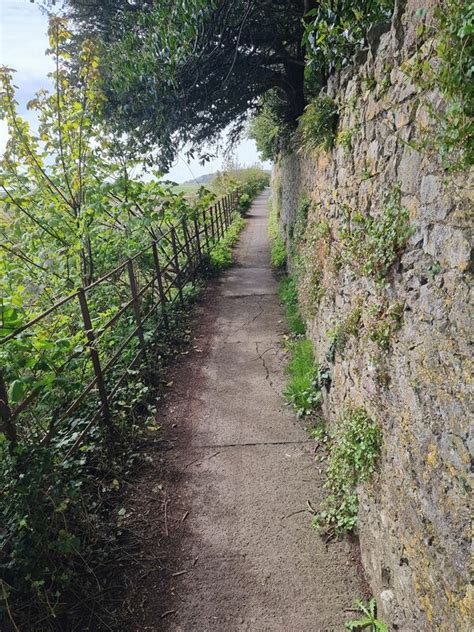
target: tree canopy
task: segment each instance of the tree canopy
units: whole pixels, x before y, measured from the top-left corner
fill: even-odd
[[[301,44],[304,31],[303,17],[308,8],[303,0],[185,0],[178,2],[155,2],[141,0],[132,4],[125,0],[117,2],[97,0],[69,0],[68,5],[77,26],[79,37],[95,33],[103,41],[102,71],[109,115],[119,128],[130,133],[143,148],[159,145],[162,166],[166,168],[172,160],[179,146],[201,147],[205,142],[215,140],[223,130],[231,126],[231,140],[242,130],[249,109],[255,108],[260,97],[272,89],[277,90],[283,103],[282,114],[287,122],[295,121],[304,109],[304,52]]]

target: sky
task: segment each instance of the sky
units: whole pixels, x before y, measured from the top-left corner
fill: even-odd
[[[26,104],[40,88],[47,88],[52,84],[46,75],[52,70],[52,60],[44,54],[48,45],[47,36],[47,18],[36,5],[28,0],[0,0],[0,65],[5,65],[16,70],[14,83],[18,86],[17,97],[20,114],[34,125],[33,113],[27,111]],[[187,162],[183,155],[179,157],[167,177],[175,182],[184,182],[204,174],[213,172],[222,168],[223,155],[202,166],[197,160]],[[243,139],[235,149],[235,157],[242,166],[252,165],[259,161],[254,141],[247,139]],[[4,148],[6,140],[6,129],[4,123],[0,121],[0,152]],[[265,163],[265,167],[269,168],[269,163]]]

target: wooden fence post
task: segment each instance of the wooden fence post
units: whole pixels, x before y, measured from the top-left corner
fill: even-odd
[[[127,267],[133,303],[133,308],[135,320],[137,327],[137,335],[143,355],[145,356],[146,345],[144,337],[142,321],[141,318],[137,283],[132,259],[128,259],[127,263]]]
[[[99,396],[102,407],[102,412],[103,418],[110,426],[110,412],[108,399],[99,356],[96,346],[96,339],[91,320],[87,299],[83,288],[78,288],[78,297],[85,330],[88,342],[88,346],[98,387]]]
[[[175,279],[179,295],[180,302],[183,307],[184,301],[182,290],[181,278],[181,271],[179,265],[179,258],[177,249],[175,229],[173,225],[171,228],[171,236],[172,242],[173,256],[175,268]]]
[[[166,302],[166,298],[163,285],[160,262],[159,261],[158,251],[156,242],[153,242],[152,246],[153,256],[156,274],[157,278],[158,290],[161,304],[162,308],[162,312],[164,323],[166,328],[169,328],[169,321],[167,311]]]

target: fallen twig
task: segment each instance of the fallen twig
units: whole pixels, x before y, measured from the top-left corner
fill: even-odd
[[[281,520],[288,518],[300,513],[303,513],[307,511],[307,509],[302,509],[293,512],[287,515],[280,517]]]

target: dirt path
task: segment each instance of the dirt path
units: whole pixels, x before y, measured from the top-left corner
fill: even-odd
[[[165,525],[169,543],[164,586],[156,573],[150,574],[140,596],[144,617],[142,630],[204,631],[342,631],[354,600],[365,592],[354,563],[351,546],[347,542],[326,544],[310,527],[310,516],[304,511],[307,499],[316,505],[321,495],[322,480],[314,461],[314,444],[282,400],[284,355],[279,343],[284,327],[284,315],[277,296],[277,284],[269,264],[269,246],[266,229],[268,193],[262,194],[255,202],[236,252],[236,263],[209,291],[198,318],[195,349],[176,370],[172,395],[162,414],[165,426],[172,428],[173,448],[165,456],[170,497]]]

